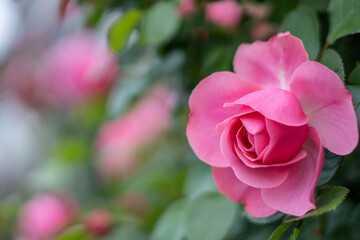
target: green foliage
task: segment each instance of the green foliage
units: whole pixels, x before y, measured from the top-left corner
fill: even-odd
[[[110,29],[108,37],[109,38],[110,46],[111,46],[113,50],[118,51],[122,50],[126,45],[129,36],[133,29],[136,27],[142,16],[142,11],[141,11],[137,9],[133,9],[124,14],[124,16],[123,16],[114,23]]]
[[[301,229],[300,228],[296,228],[293,230],[293,234],[290,236],[289,240],[296,240],[300,234],[301,233]]]
[[[345,78],[345,76],[344,69],[341,57],[340,56],[335,50],[331,49],[326,49],[323,54],[321,58],[320,62],[326,66],[330,69],[334,71],[340,77],[343,82]]]
[[[231,202],[224,196],[219,194],[213,193],[203,193],[194,198],[189,200],[188,204],[186,206],[184,216],[185,234],[189,240],[197,240],[201,239],[212,240],[219,240],[223,238],[234,220],[236,213],[236,204]]]
[[[289,222],[298,221],[307,218],[321,215],[322,214],[335,209],[345,198],[349,191],[347,188],[340,186],[324,186],[318,190],[317,195],[315,202],[316,205],[316,209],[309,212],[302,216],[298,217],[291,216],[284,219],[284,222]]]
[[[351,92],[352,96],[352,101],[355,111],[355,113],[357,118],[358,124],[359,127],[360,125],[360,86],[355,86],[357,85],[352,86],[349,85],[345,87]],[[354,81],[355,81],[355,79],[351,80]]]
[[[309,9],[303,8],[298,9],[294,10],[287,15],[284,20],[282,24],[281,31],[288,31],[295,36],[299,38],[303,41],[305,49],[308,53],[311,60],[313,60],[316,58],[320,48],[319,31],[319,25],[318,20],[314,12]]]
[[[186,202],[185,200],[177,200],[170,205],[163,213],[158,220],[152,233],[149,240],[182,240],[184,236],[183,215]]]
[[[286,222],[284,223],[283,223],[276,228],[270,237],[269,240],[279,240],[283,234],[293,223],[294,222]]]
[[[142,31],[142,40],[145,44],[154,45],[158,45],[166,41],[175,35],[179,26],[180,21],[175,11],[176,5],[170,2],[159,2],[151,7],[148,11],[145,16],[144,25]]]
[[[356,0],[331,0],[329,6],[328,10],[330,18],[330,27],[329,34],[327,40],[330,44],[334,43],[338,38],[351,34],[355,33],[360,32],[360,1]]]
[[[327,183],[333,177],[340,165],[342,158],[342,157],[335,154],[326,149],[324,149],[324,164],[318,181],[317,186],[321,186]]]
[[[246,212],[244,213],[248,220],[254,223],[259,224],[267,224],[272,223],[278,221],[284,217],[286,215],[280,212],[277,212],[274,214],[270,216],[266,217],[258,218],[260,217],[254,217],[250,215]]]
[[[347,80],[347,83],[356,85],[360,85],[360,64],[357,64],[350,74]]]
[[[84,226],[82,225],[77,225],[68,229],[62,233],[62,234],[55,238],[57,240],[91,240],[92,238],[88,234]]]

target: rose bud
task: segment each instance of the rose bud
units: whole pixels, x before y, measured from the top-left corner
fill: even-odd
[[[118,199],[119,201],[120,207],[126,211],[134,214],[141,217],[144,216],[147,210],[147,199],[145,195],[143,193],[139,192],[126,192],[121,195],[120,195]]]
[[[18,233],[22,240],[46,240],[58,234],[72,223],[76,215],[76,205],[73,200],[66,196],[57,196],[49,194],[41,194],[33,197],[23,206],[20,212],[18,227]]]
[[[94,236],[99,237],[104,236],[111,231],[111,230],[113,226],[113,217],[111,213],[108,210],[104,209],[98,209],[91,211],[85,218],[84,223],[87,230],[89,232]]]
[[[231,0],[221,0],[223,1],[214,2],[210,2],[206,4],[205,9],[205,16],[208,21],[213,23],[222,28],[228,30],[233,29],[237,27],[241,19],[242,15],[242,6],[235,1]]]
[[[266,17],[270,12],[270,10],[271,10],[269,6],[253,3],[246,3],[243,5],[244,11],[247,15],[256,19],[262,19]]]
[[[151,142],[161,135],[166,132],[170,125],[172,112],[175,105],[175,93],[171,89],[160,86],[156,86],[127,113],[112,121],[105,124],[100,130],[97,142],[97,149],[99,157],[98,168],[100,175],[103,179],[126,179],[133,172],[137,165],[137,151],[142,147]]]
[[[181,18],[185,19],[190,17],[196,13],[197,12],[197,8],[194,0],[180,0],[180,2],[177,8],[177,12]]]
[[[61,39],[46,53],[43,60],[42,83],[47,94],[47,99],[57,106],[69,106],[83,101],[103,93],[107,92],[116,76],[117,70],[116,58],[105,46],[101,45],[94,35],[91,32],[81,33],[82,34],[68,36]]]
[[[277,32],[277,29],[268,22],[269,21],[264,20],[254,24],[251,28],[249,34],[251,39],[256,40],[265,40],[267,39],[275,33]]]
[[[267,42],[257,41],[251,44],[241,44],[236,52],[233,63],[234,72],[217,72],[202,80],[193,91],[189,99],[190,117],[187,127],[187,136],[192,149],[201,160],[212,166],[214,179],[219,191],[232,201],[244,203],[246,212],[255,217],[267,217],[278,211],[300,217],[310,210],[315,209],[314,193],[324,161],[324,147],[335,154],[344,155],[351,153],[358,144],[358,131],[351,93],[345,89],[344,85],[337,74],[318,62],[310,61],[302,41],[288,33],[278,33]]]

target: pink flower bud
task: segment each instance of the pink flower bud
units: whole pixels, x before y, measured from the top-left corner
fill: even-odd
[[[44,194],[40,195],[36,195],[23,206],[20,212],[20,217],[18,225],[18,230],[22,240],[45,240],[54,236],[71,224],[75,216],[76,208],[76,204],[72,200],[67,197],[61,197],[49,194]]]
[[[242,15],[242,9],[241,5],[236,2],[232,0],[224,0],[216,2],[211,2],[207,3],[205,10],[205,15],[207,20],[213,23],[222,28],[227,29],[232,29],[237,27],[241,19]]]
[[[277,29],[268,22],[269,21],[264,20],[256,23],[251,27],[249,34],[250,34],[250,38],[254,40],[266,40],[271,36],[277,32]]]
[[[177,8],[177,11],[181,18],[188,18],[192,16],[192,15],[196,13],[197,9],[196,5],[194,0],[181,0]]]
[[[104,209],[97,209],[92,211],[86,216],[85,220],[85,224],[87,231],[91,233],[93,236],[97,236],[98,237],[103,236],[110,232],[113,226],[113,217],[111,213],[108,210]]]
[[[270,12],[270,10],[271,10],[269,6],[259,4],[251,3],[247,3],[243,5],[245,13],[250,16],[256,19],[262,19],[266,17]]]

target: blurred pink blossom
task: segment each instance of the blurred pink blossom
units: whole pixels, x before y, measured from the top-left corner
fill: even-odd
[[[157,137],[165,132],[169,128],[171,120],[171,114],[175,104],[176,96],[175,92],[168,88],[161,86],[156,86],[126,114],[112,121],[105,124],[100,130],[97,146],[99,153],[99,171],[101,176],[106,179],[122,179],[128,177],[133,171],[137,164],[137,156],[136,151],[141,147],[149,143]]]
[[[85,32],[77,35],[68,36],[61,39],[45,54],[44,59],[41,77],[42,77],[42,82],[45,86],[47,97],[51,102],[57,105],[68,105],[80,102],[99,94],[106,92],[112,84],[117,72],[117,65],[115,56],[104,46],[99,43],[94,35],[89,32]]]
[[[94,236],[103,236],[110,232],[113,226],[113,217],[111,213],[108,210],[104,209],[93,209],[85,218],[85,226],[88,232],[89,232]]]
[[[20,217],[18,225],[18,229],[21,239],[26,240],[45,240],[54,236],[71,224],[74,219],[76,211],[76,205],[73,200],[68,197],[61,196],[57,196],[50,194],[43,194],[35,196],[26,203],[22,208],[20,212]]]
[[[206,19],[222,28],[227,29],[232,29],[237,27],[241,19],[242,15],[242,6],[235,1],[231,0],[221,0],[223,1],[214,2],[210,2],[206,4],[205,13]]]
[[[180,0],[180,2],[177,8],[177,11],[180,16],[181,17],[185,19],[186,18],[190,17],[194,14],[196,13],[197,9],[196,4],[194,0]]]
[[[264,20],[256,23],[252,26],[249,33],[252,40],[266,40],[271,36],[277,32],[277,28],[276,28],[267,21],[265,20]]]
[[[243,6],[245,13],[250,16],[256,19],[262,19],[264,18],[270,13],[271,9],[270,7],[265,5],[253,3],[245,3]]]

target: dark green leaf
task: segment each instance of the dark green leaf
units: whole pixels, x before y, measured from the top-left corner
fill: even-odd
[[[335,209],[345,198],[349,191],[347,188],[340,186],[325,186],[321,188],[320,188],[317,193],[317,197],[315,201],[316,205],[316,209],[311,211],[304,215],[299,217],[293,217],[295,216],[288,217],[284,219],[284,222],[291,222],[296,221],[310,217],[312,217],[320,215],[324,213]]]
[[[128,12],[122,17],[114,23],[110,29],[109,34],[109,38],[110,46],[111,46],[113,50],[118,51],[122,49],[126,44],[129,36],[131,32],[136,26],[140,20],[142,16],[142,12],[139,10],[135,9]]]
[[[352,102],[355,110],[356,118],[357,116],[358,126],[360,126],[360,93],[360,86],[351,86],[347,85],[346,88],[351,92],[352,96]]]
[[[305,5],[306,6],[318,11],[326,11],[327,7],[328,9],[329,0],[301,0],[301,3]]]
[[[151,7],[147,13],[146,12],[145,19],[143,29],[142,36],[144,43],[152,45],[157,45],[162,43],[166,41],[172,37],[176,32],[180,24],[179,18],[175,11],[176,5],[172,3],[168,2],[159,2]]]
[[[178,200],[170,205],[160,217],[155,226],[154,230],[151,235],[150,240],[179,240],[183,239],[184,235],[183,220],[183,215],[185,203],[185,200]]]
[[[291,11],[285,18],[282,25],[281,31],[289,31],[293,35],[299,38],[303,41],[305,48],[308,53],[311,60],[314,60],[317,56],[320,48],[319,33],[319,25],[318,20],[314,12],[305,8],[301,8]]]
[[[360,85],[360,64],[357,64],[350,74],[347,80],[347,81],[349,84],[353,84]]]
[[[342,158],[342,157],[335,154],[331,152],[326,149],[324,149],[324,154],[325,156],[323,168],[320,175],[317,185],[317,186],[321,186],[325,184],[333,177],[340,165]]]
[[[269,240],[279,240],[282,235],[292,224],[292,222],[285,222],[287,223],[283,223],[277,227],[270,237]]]
[[[274,214],[270,216],[261,218],[255,217],[254,217],[250,215],[246,212],[245,211],[245,216],[252,222],[258,224],[266,224],[278,221],[279,220],[285,216],[286,215],[280,212],[277,212]]]
[[[320,62],[326,66],[330,69],[334,71],[340,77],[343,82],[344,80],[345,75],[344,73],[344,69],[341,57],[340,56],[335,50],[331,49],[327,49],[323,54],[320,60]]]
[[[184,219],[185,233],[189,240],[197,240],[201,239],[212,240],[219,240],[223,238],[230,227],[235,218],[236,210],[236,204],[231,202],[224,196],[219,194],[211,193],[204,193],[190,200],[186,206]]]
[[[329,34],[327,40],[330,44],[334,43],[338,38],[351,34],[356,33],[360,31],[360,0],[331,0],[329,6],[328,11],[330,19],[330,27]]]

